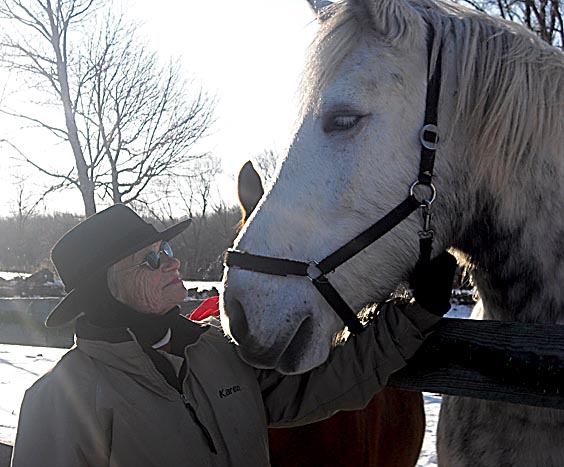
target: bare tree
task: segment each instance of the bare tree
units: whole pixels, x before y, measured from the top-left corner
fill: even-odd
[[[87,19],[95,0],[59,0],[53,5],[51,1],[1,0],[0,5],[0,17],[10,22],[8,29],[4,29],[1,39],[4,65],[22,75],[35,78],[33,86],[39,91],[49,91],[51,96],[55,98],[62,108],[64,115],[64,127],[56,127],[33,116],[4,110],[5,113],[16,116],[50,131],[57,136],[68,140],[73,153],[77,176],[75,180],[66,174],[52,173],[36,164],[37,168],[45,173],[77,186],[80,190],[87,214],[95,213],[94,185],[85,160],[79,138],[75,110],[75,101],[72,96],[69,72],[72,68],[70,56],[69,32]]]
[[[42,105],[56,106],[65,115],[63,124],[36,110],[11,110],[5,107],[1,111],[50,132],[71,147],[74,158],[71,170],[51,169],[48,164],[20,151],[21,158],[46,175],[57,179],[59,187],[75,186],[80,189],[87,216],[96,211],[95,193],[101,200],[126,203],[136,199],[156,179],[181,174],[186,161],[199,155],[194,153],[193,146],[206,132],[212,122],[214,101],[201,91],[190,94],[176,66],[161,66],[155,55],[150,53],[138,36],[135,26],[126,25],[122,17],[115,18],[101,11],[103,2],[96,0],[0,0],[0,16],[7,22],[0,39],[4,66],[27,79],[28,90],[32,88]]]
[[[214,245],[210,244],[210,228],[208,224],[208,218],[216,215],[216,211],[221,208],[216,207],[212,199],[212,190],[215,185],[216,178],[221,172],[220,160],[209,155],[192,163],[189,169],[184,175],[164,180],[155,186],[155,190],[151,195],[139,199],[134,203],[139,210],[158,220],[164,225],[169,225],[173,223],[180,217],[186,216],[192,218],[193,222],[189,229],[175,239],[175,248],[182,252],[180,257],[183,265],[183,276],[194,275],[194,266],[199,267],[197,272],[202,278],[209,265],[206,261],[210,254],[209,249],[215,250]],[[234,230],[232,225],[229,234]]]
[[[210,207],[214,207],[212,196],[212,190],[217,182],[217,178],[222,172],[221,163],[217,157],[211,156],[205,160],[200,161],[195,165],[193,171],[183,177],[184,182],[181,186],[181,191],[180,196],[182,199],[182,203],[190,216],[194,216],[198,214],[203,217],[208,213]]]
[[[16,196],[12,204],[12,216],[16,218],[19,228],[22,228],[26,221],[35,214],[43,199],[42,197],[38,197],[29,191],[28,186],[28,177],[17,172],[13,177],[16,190]]]
[[[191,218],[202,217],[208,214],[210,209],[215,209],[212,191],[216,185],[218,176],[222,171],[220,159],[209,154],[191,162],[182,175],[167,178],[155,183],[152,189],[136,200],[136,206],[165,223],[186,215]]]
[[[270,149],[271,150],[265,150],[260,153],[256,156],[252,158],[253,163],[255,167],[262,179],[265,185],[270,185],[274,180],[279,168],[279,158],[275,151]]]
[[[36,198],[27,188],[27,177],[18,173],[14,175],[14,183],[16,190],[16,196],[11,208],[12,216],[15,226],[14,248],[17,252],[14,256],[18,261],[15,267],[19,270],[26,270],[29,266],[29,251],[24,247],[27,237],[27,227],[28,221],[35,213],[41,200]]]
[[[562,6],[559,0],[458,0],[458,3],[469,5],[473,8],[486,13],[499,16],[505,19],[522,24],[535,33],[543,40],[562,49],[564,45],[564,27],[562,15]]]
[[[90,38],[88,46],[88,62],[84,73],[91,73],[81,97],[78,110],[85,125],[84,140],[92,163],[99,166],[97,182],[114,203],[128,203],[139,198],[150,183],[158,179],[183,177],[193,166],[192,161],[206,155],[192,150],[195,143],[203,137],[211,125],[213,117],[214,100],[200,90],[191,94],[186,83],[181,79],[179,67],[172,64],[161,67],[155,54],[149,52],[136,32],[134,25],[124,25],[123,18],[107,16],[100,30],[100,35]]]

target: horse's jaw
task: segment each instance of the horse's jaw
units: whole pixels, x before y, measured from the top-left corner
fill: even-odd
[[[326,306],[319,299],[308,281],[302,279],[282,278],[288,281],[295,281],[289,288],[276,287],[276,279],[266,278],[259,274],[230,268],[225,275],[227,285],[223,294],[223,306],[221,321],[224,331],[237,345],[237,350],[242,359],[251,366],[258,368],[273,368],[284,374],[294,374],[306,372],[323,363],[328,357],[334,341],[334,337],[344,326],[333,312],[328,311],[322,315]],[[260,295],[253,293],[248,282],[255,284],[264,280],[264,287],[257,288],[262,291]],[[291,290],[294,297],[283,297],[283,291]]]
[[[324,362],[328,358],[330,346],[318,346],[314,349],[309,349],[309,344],[312,340],[312,323],[311,319],[305,319],[294,331],[294,333],[289,335],[281,334],[276,344],[271,348],[266,349],[255,342],[246,341],[244,345],[237,345],[237,351],[240,357],[247,363],[255,368],[270,369],[272,368],[283,374],[292,375],[306,372],[314,368]]]

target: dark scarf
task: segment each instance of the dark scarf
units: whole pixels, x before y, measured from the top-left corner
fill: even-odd
[[[88,290],[84,292],[84,296],[82,312],[84,312],[84,319],[92,325],[102,328],[129,328],[135,335],[141,344],[150,346],[162,339],[179,315],[179,307],[175,307],[163,315],[157,315],[139,312],[116,299],[108,289],[106,272],[96,276],[90,281]]]

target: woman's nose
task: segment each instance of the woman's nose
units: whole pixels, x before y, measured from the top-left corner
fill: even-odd
[[[161,257],[161,268],[163,271],[167,271],[176,270],[180,268],[180,261],[176,258],[172,257],[172,258],[167,256],[163,254]]]

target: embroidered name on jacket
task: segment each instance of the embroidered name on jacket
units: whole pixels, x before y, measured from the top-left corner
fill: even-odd
[[[237,392],[241,391],[241,387],[239,385],[235,385],[233,386],[228,388],[220,389],[219,391],[219,395],[220,399],[227,397]]]

